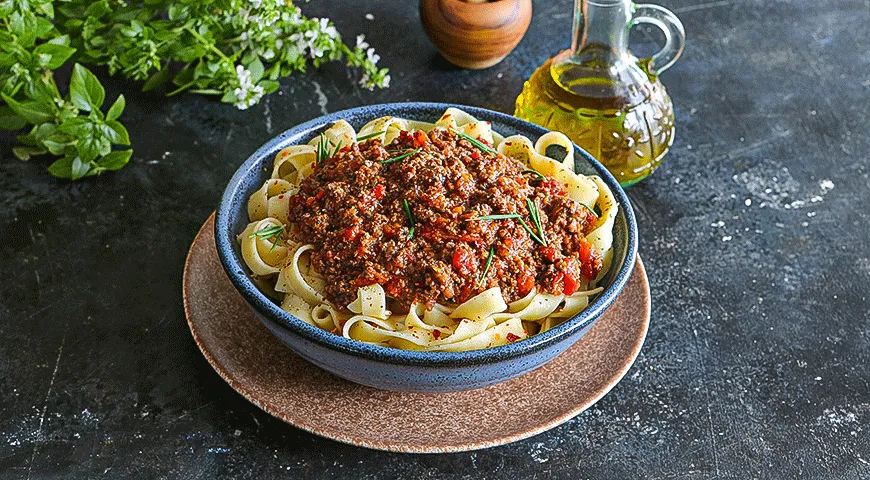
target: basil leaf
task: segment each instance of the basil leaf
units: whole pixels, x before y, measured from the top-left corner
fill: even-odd
[[[73,159],[71,167],[71,179],[76,180],[86,176],[90,168],[89,162],[85,162],[78,157]]]
[[[52,163],[48,168],[48,172],[52,175],[59,178],[68,179],[72,179],[72,169],[73,157],[66,157],[58,160]]]
[[[125,98],[122,93],[112,105],[108,111],[106,115],[106,120],[110,121],[115,120],[120,116],[123,111],[125,107]]]
[[[14,155],[19,159],[23,161],[29,160],[33,156],[47,153],[45,149],[39,147],[29,146],[19,146],[12,149]]]
[[[73,104],[81,110],[90,111],[94,108],[99,108],[103,104],[105,97],[105,91],[96,76],[83,66],[77,63],[74,68],[70,84],[70,98]]]
[[[128,133],[125,127],[119,122],[115,120],[107,121],[104,125],[103,133],[113,144],[128,145],[130,144]]]
[[[52,105],[44,103],[34,102],[18,102],[5,94],[2,94],[2,98],[11,110],[28,122],[34,124],[39,124],[52,121],[54,117],[54,110]]]
[[[92,134],[93,128],[92,124],[85,118],[81,117],[73,117],[64,121],[59,127],[60,131],[76,137],[80,137]]]
[[[120,169],[128,163],[133,152],[130,148],[126,150],[114,151],[98,160],[98,165],[106,170],[115,171]]]
[[[18,130],[24,127],[28,123],[25,119],[15,113],[12,109],[5,105],[0,105],[0,128],[8,130]]]
[[[142,91],[145,92],[153,89],[169,80],[170,74],[169,69],[165,67],[150,77],[145,83],[142,88]]]
[[[36,55],[40,65],[51,70],[59,68],[62,65],[76,52],[76,49],[71,47],[49,43],[48,43],[37,46],[33,53]]]
[[[89,135],[79,139],[76,143],[76,150],[82,161],[89,162],[101,156],[101,149],[98,138],[92,135]]]
[[[255,84],[261,80],[263,76],[264,72],[264,66],[258,56],[248,66],[249,71],[250,69],[251,75],[251,81]]]

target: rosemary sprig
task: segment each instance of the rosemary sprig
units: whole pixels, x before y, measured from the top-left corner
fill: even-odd
[[[317,147],[316,158],[315,164],[319,164],[323,162],[328,156],[328,144],[323,133],[319,134],[319,139]]]
[[[385,130],[383,131],[367,134],[362,136],[358,136],[356,140],[358,144],[359,143],[364,141],[378,136],[387,132]]]
[[[339,142],[336,146],[332,153],[331,153],[330,157],[335,157],[341,148],[342,146],[342,142]]]
[[[490,247],[490,248],[484,270],[478,280],[478,286],[482,285],[485,278],[491,266],[493,260],[494,252],[494,247]]]
[[[480,150],[486,152],[486,153],[497,154],[496,150],[486,145],[477,139],[471,136],[461,132],[455,131],[457,130],[450,129],[453,133],[469,142]]]
[[[403,199],[403,205],[405,213],[409,221],[410,227],[407,239],[409,240],[413,238],[416,226],[416,222],[412,212],[408,203],[406,199]]]
[[[494,215],[488,215],[484,216],[476,217],[470,220],[482,220],[480,221],[489,220],[494,220],[511,219],[520,218],[520,215],[516,214],[496,214]]]
[[[524,220],[522,217],[517,217],[523,227],[527,232],[533,240],[542,245],[545,246],[548,244],[538,236],[534,232],[530,227]]]
[[[545,180],[545,176],[539,172],[533,169],[527,169],[522,172],[522,174],[528,174],[526,173],[532,174],[538,177],[538,179],[542,181]]]
[[[529,209],[530,217],[535,225],[542,240],[546,243],[547,241],[546,235],[541,222],[538,208],[536,203],[531,200],[527,198],[526,201],[528,209]]]
[[[396,162],[418,153],[422,150],[422,148],[418,148],[414,150],[407,152],[403,154],[380,162],[383,165]]]
[[[595,210],[591,207],[581,202],[576,202],[578,203],[590,211],[596,218],[600,218],[599,214],[595,212]]]
[[[262,238],[265,240],[272,240],[273,242],[270,252],[277,246],[278,242],[282,240],[284,228],[286,227],[282,225],[280,226],[276,226],[266,227],[258,231],[254,232],[249,235],[249,238],[258,237]]]
[[[469,219],[475,221],[500,220],[505,219],[517,219],[533,240],[534,241],[545,246],[548,244],[536,234],[524,220],[521,215],[515,213],[513,214],[500,214],[477,217]]]

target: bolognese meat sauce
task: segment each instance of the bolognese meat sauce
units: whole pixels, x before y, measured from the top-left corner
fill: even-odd
[[[528,170],[518,161],[479,146],[449,130],[436,129],[427,134],[421,131],[403,132],[387,146],[376,139],[343,147],[336,155],[319,163],[290,200],[290,219],[297,226],[291,234],[297,242],[315,244],[311,256],[313,267],[327,279],[326,296],[336,305],[347,305],[355,299],[359,287],[377,283],[404,308],[418,301],[431,307],[435,303],[460,303],[489,288],[499,286],[507,302],[519,299],[536,286],[540,292],[572,294],[581,282],[596,278],[603,264],[600,256],[585,239],[597,219],[592,211],[567,196],[562,183]],[[482,216],[520,217],[480,220]]]

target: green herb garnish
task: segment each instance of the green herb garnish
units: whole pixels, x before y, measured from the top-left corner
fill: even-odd
[[[408,157],[416,154],[420,152],[423,148],[417,148],[417,149],[389,159],[379,162],[384,165],[402,160]]]
[[[497,154],[497,151],[483,143],[479,140],[464,133],[459,132],[451,129],[451,131],[461,138],[462,138],[468,141],[473,145],[482,151],[493,154]]]
[[[595,210],[589,206],[584,203],[580,202],[576,202],[579,203],[584,207],[590,211],[596,218],[600,218],[599,214],[595,212]]]
[[[493,215],[488,215],[484,216],[476,217],[470,220],[494,220],[511,219],[520,218],[520,215],[516,214],[497,214]]]
[[[273,242],[270,252],[277,246],[278,242],[282,239],[285,226],[281,225],[282,226],[276,226],[266,227],[258,231],[254,232],[249,235],[249,238],[259,237],[265,240],[272,240]]]
[[[166,96],[187,92],[217,96],[221,102],[245,110],[262,101],[265,96],[279,89],[281,79],[334,59],[362,72],[362,88],[387,87],[390,80],[387,69],[377,64],[379,57],[363,36],[344,39],[327,18],[306,18],[294,1],[210,2],[59,0],[8,0],[0,2],[0,130],[22,130],[8,150],[21,160],[49,154],[57,159],[49,168],[50,175],[75,180],[119,170],[131,161],[130,138],[124,124],[125,97],[107,98],[106,89],[88,68],[95,67],[99,77],[106,72],[134,81],[146,92],[167,83]]]
[[[527,198],[526,201],[530,216],[537,229],[541,239],[546,243],[547,242],[546,235],[542,226],[542,223],[540,219],[538,208],[536,203],[531,200]]]
[[[341,148],[342,146],[342,142],[339,142],[336,146],[331,155],[329,156],[331,157],[335,157]]]
[[[407,239],[409,240],[413,238],[416,224],[415,219],[408,203],[406,199],[403,199],[403,205],[405,213],[409,221],[410,227]]]
[[[523,219],[521,215],[513,213],[515,214],[500,214],[477,217],[469,220],[478,221],[498,220],[507,219],[517,219],[533,240],[542,245],[546,246],[548,244],[536,234]]]
[[[368,134],[362,136],[358,136],[356,140],[358,144],[359,143],[366,140],[376,137],[382,134],[386,133],[386,131],[379,131],[381,132],[377,132]]]
[[[482,274],[478,280],[478,286],[482,285],[485,278],[491,266],[493,260],[494,252],[494,247],[490,247],[487,259],[484,270]]]
[[[325,138],[324,134],[322,132],[319,136],[316,154],[315,164],[319,164],[328,158],[328,142]]]
[[[530,227],[524,220],[522,217],[517,217],[523,227],[534,241],[544,246],[548,245],[537,235],[534,232]]]

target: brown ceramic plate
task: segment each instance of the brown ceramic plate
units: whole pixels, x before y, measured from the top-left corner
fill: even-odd
[[[592,405],[613,388],[629,369],[639,352],[646,334],[650,315],[650,296],[646,273],[639,257],[632,277],[620,296],[586,335],[562,355],[543,367],[520,377],[487,388],[453,393],[427,394],[385,391],[359,385],[334,376],[303,360],[281,343],[260,323],[225,275],[215,249],[213,215],[200,230],[190,249],[184,271],[183,291],[186,316],[194,339],[208,361],[221,377],[247,399],[267,412],[299,428],[328,438],[363,447],[399,452],[432,453],[464,451],[500,445],[530,437],[566,422]]]

